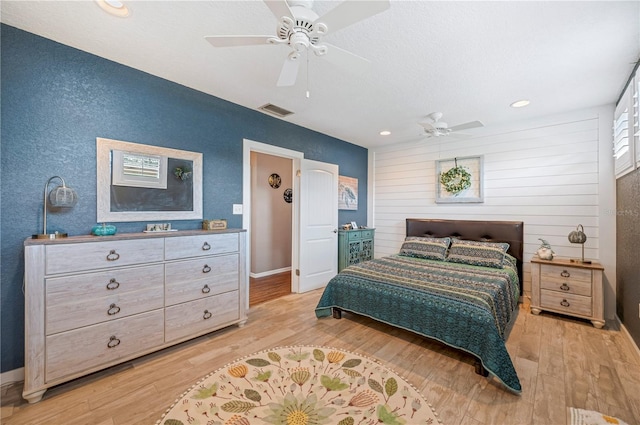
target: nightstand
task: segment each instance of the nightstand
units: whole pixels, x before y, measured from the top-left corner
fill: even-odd
[[[537,315],[543,310],[588,319],[597,328],[602,328],[605,323],[604,316],[603,289],[602,284],[603,266],[597,262],[588,263],[573,262],[569,259],[557,257],[552,260],[544,260],[534,257],[531,261],[532,295],[531,308],[532,313]]]

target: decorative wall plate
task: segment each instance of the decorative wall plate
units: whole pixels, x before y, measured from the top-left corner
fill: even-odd
[[[292,202],[292,190],[291,188],[287,188],[284,192],[283,197],[285,201],[285,202],[290,203]]]
[[[270,175],[268,179],[268,182],[271,187],[275,189],[279,188],[281,184],[281,178],[278,174],[274,173]]]

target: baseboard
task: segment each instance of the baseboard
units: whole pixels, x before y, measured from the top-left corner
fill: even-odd
[[[24,367],[20,368],[1,373],[0,376],[0,387],[11,383],[24,381]]]
[[[259,273],[250,273],[250,277],[253,278],[260,278],[277,274],[284,273],[284,272],[291,271],[291,267],[284,267],[286,268],[277,269]]]
[[[618,316],[616,314],[615,318],[621,330],[622,334],[626,336],[634,350],[638,359],[640,360],[640,349],[633,338],[624,325],[620,320]]]

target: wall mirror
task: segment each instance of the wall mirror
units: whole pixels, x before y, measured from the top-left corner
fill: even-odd
[[[101,138],[96,138],[97,154],[97,222],[153,221],[158,220],[191,220],[202,219],[202,153],[193,152]]]

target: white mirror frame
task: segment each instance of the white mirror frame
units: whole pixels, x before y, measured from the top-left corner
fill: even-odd
[[[122,222],[168,220],[201,220],[203,216],[202,197],[202,172],[203,166],[202,153],[153,146],[102,138],[96,138],[97,162],[97,222]],[[117,150],[162,156],[192,161],[193,165],[193,211],[146,211],[114,212],[110,211],[111,199],[111,154],[112,150]]]

